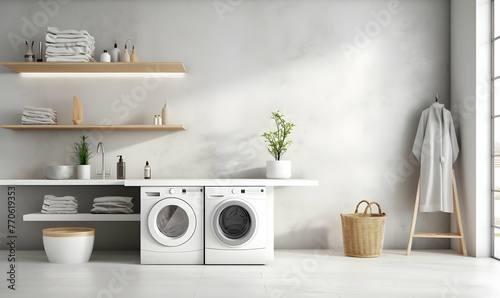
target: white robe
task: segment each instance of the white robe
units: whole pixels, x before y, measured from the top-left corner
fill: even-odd
[[[452,164],[456,161],[459,151],[456,135],[451,113],[445,109],[443,104],[435,103],[422,112],[417,133],[412,151],[421,164],[420,174],[421,178],[420,207],[420,212],[432,212],[439,211],[453,213]]]

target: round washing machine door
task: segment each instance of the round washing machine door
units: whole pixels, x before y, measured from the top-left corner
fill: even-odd
[[[212,225],[213,231],[217,238],[223,243],[228,246],[236,247],[244,245],[253,239],[257,230],[258,222],[257,215],[253,207],[244,200],[236,199],[228,199],[219,204],[212,215]]]
[[[176,198],[166,198],[155,204],[151,210],[148,217],[148,224],[149,232],[156,241],[165,246],[178,246],[187,242],[194,234],[196,227],[196,216],[191,206],[183,200]]]

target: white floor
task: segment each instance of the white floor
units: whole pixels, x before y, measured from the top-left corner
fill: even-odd
[[[8,270],[7,251],[0,251],[0,271],[2,275],[0,297],[171,297],[175,298],[190,297],[233,297],[237,298],[282,297],[424,297],[472,297],[477,298],[500,297],[500,261],[487,258],[462,257],[449,250],[431,251],[414,251],[410,257],[405,256],[403,251],[385,251],[381,257],[373,259],[347,258],[342,251],[315,250],[277,250],[274,261],[264,266],[187,266],[139,265],[139,252],[102,251],[93,253],[91,262],[78,265],[49,264],[43,251],[17,251],[16,292],[6,289],[6,274]]]

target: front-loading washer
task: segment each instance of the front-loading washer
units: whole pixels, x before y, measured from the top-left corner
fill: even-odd
[[[203,187],[141,187],[141,264],[204,264],[204,196]]]
[[[265,187],[205,187],[205,264],[266,264],[266,196]]]

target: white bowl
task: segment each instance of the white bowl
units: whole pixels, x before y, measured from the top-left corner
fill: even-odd
[[[51,228],[42,230],[44,248],[48,259],[50,263],[73,264],[85,263],[89,261],[93,249],[95,234],[95,229],[92,228],[66,227],[64,228]]]
[[[44,176],[46,179],[57,180],[64,180],[68,179],[72,177],[74,172],[74,166],[62,165],[56,165],[54,166],[46,165],[43,170],[44,172]]]

